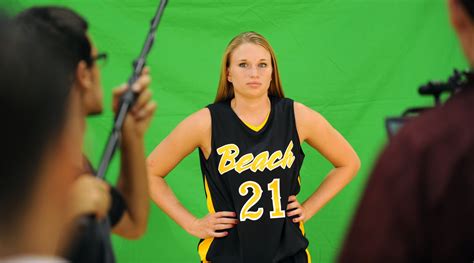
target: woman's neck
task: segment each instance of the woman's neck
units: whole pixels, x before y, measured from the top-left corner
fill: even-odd
[[[236,114],[244,121],[253,125],[258,125],[262,123],[266,119],[270,112],[271,108],[271,104],[270,100],[268,96],[263,96],[258,98],[252,99],[245,98],[237,96],[231,100],[231,107]]]

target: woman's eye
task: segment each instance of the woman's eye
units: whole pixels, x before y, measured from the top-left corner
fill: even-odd
[[[244,68],[247,67],[247,63],[240,63],[239,66],[240,67]]]
[[[259,66],[261,68],[266,68],[267,66],[267,64],[265,63],[260,63]]]

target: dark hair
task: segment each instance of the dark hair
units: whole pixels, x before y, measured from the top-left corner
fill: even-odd
[[[26,29],[42,31],[42,34],[56,40],[53,48],[60,52],[64,57],[69,59],[70,65],[75,69],[80,60],[84,60],[90,67],[93,62],[91,55],[91,45],[87,35],[88,24],[86,20],[78,14],[72,10],[64,7],[45,6],[43,7],[33,7],[25,10],[17,15],[16,21],[26,27]]]
[[[8,231],[15,231],[14,227],[30,202],[33,190],[40,180],[39,171],[44,153],[63,129],[68,110],[70,85],[70,80],[66,73],[64,58],[48,47],[53,44],[49,38],[35,31],[25,31],[25,28],[8,19],[2,18],[0,24],[0,110],[2,126],[0,133],[3,154],[0,163],[0,236],[8,236]]]
[[[474,0],[461,0],[461,2],[470,16],[472,20],[473,18],[474,20]]]

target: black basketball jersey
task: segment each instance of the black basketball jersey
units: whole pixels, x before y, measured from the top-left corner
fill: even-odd
[[[292,218],[286,217],[286,208],[289,196],[298,194],[300,190],[299,173],[304,157],[297,133],[292,99],[270,97],[271,110],[265,125],[258,131],[249,128],[235,113],[230,106],[230,100],[209,105],[212,123],[211,153],[207,160],[200,150],[200,161],[209,212],[234,211],[240,222],[229,231],[227,237],[202,239],[198,247],[202,262],[223,263],[264,263],[281,262],[306,249],[308,241],[304,236],[302,224],[292,222]]]

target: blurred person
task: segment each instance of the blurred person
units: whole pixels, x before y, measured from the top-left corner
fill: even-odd
[[[51,42],[40,34],[26,34],[22,27],[17,27],[10,19],[2,18],[0,23],[0,111],[2,118],[2,126],[0,130],[3,154],[0,163],[0,262],[63,262],[58,256],[58,249],[61,237],[67,229],[67,216],[64,212],[69,206],[68,198],[77,175],[78,159],[81,155],[80,147],[82,143],[83,131],[78,96],[72,89],[64,68],[64,57],[54,50],[55,43]],[[37,45],[33,43],[46,43],[51,46]]]
[[[144,147],[144,136],[156,107],[156,103],[151,101],[151,93],[148,87],[151,80],[147,67],[133,88],[138,95],[137,101],[126,118],[123,126],[120,146],[121,152],[121,164],[120,175],[117,187],[113,187],[108,183],[93,176],[95,172],[92,166],[86,157],[78,159],[83,162],[82,173],[75,181],[71,197],[71,208],[65,212],[74,224],[75,233],[70,244],[65,251],[66,257],[73,262],[114,262],[115,260],[109,233],[109,223],[112,232],[129,239],[135,239],[143,235],[146,229],[149,210],[148,191]],[[71,85],[73,90],[79,94],[80,109],[83,119],[89,116],[99,114],[103,111],[102,91],[98,61],[106,58],[105,53],[99,52],[92,42],[91,36],[87,34],[88,26],[87,21],[73,10],[61,7],[48,6],[30,8],[17,15],[16,22],[28,29],[44,35],[57,42],[57,48],[67,59],[66,66],[68,70],[67,74],[72,81]],[[116,111],[120,97],[126,90],[126,84],[113,91],[113,106]],[[79,219],[87,215],[94,215],[99,221],[83,225]]]
[[[474,106],[474,84],[471,75],[470,85],[452,97],[442,106],[425,113],[405,126],[390,142],[381,155],[368,181],[367,186],[353,220],[340,255],[339,262],[474,262],[474,256]],[[469,65],[474,67],[474,0],[448,0],[449,12],[452,25],[458,37]]]

